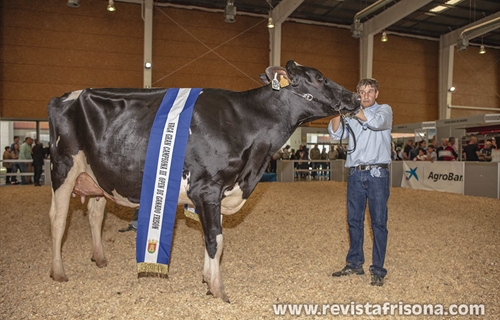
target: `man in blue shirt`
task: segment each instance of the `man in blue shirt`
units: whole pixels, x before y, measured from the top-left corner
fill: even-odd
[[[365,211],[367,200],[371,219],[371,223],[374,239],[372,264],[370,268],[372,285],[382,286],[387,270],[383,267],[385,258],[387,243],[387,224],[388,214],[387,203],[390,193],[390,176],[388,167],[391,162],[391,144],[392,110],[388,104],[379,104],[375,101],[379,93],[378,89],[379,85],[375,79],[362,79],[357,86],[357,91],[361,97],[361,107],[359,112],[352,118],[346,118],[346,124],[353,130],[349,137],[347,157],[345,166],[349,168],[349,174],[347,188],[347,217],[349,230],[350,246],[346,259],[347,265],[340,271],[332,273],[333,278],[353,274],[360,275],[364,274],[363,266],[364,260],[363,248]],[[335,117],[329,122],[328,130],[333,140],[340,140],[348,137],[350,131],[340,125],[340,117]]]

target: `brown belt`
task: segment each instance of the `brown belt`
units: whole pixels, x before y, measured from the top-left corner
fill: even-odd
[[[370,170],[374,168],[387,168],[390,166],[387,164],[375,164],[371,165],[360,165],[355,167],[351,167],[349,168],[362,171],[369,170]]]

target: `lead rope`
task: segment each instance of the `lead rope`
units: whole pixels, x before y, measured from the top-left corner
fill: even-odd
[[[348,154],[352,154],[356,149],[357,144],[356,139],[354,133],[347,120],[345,115],[341,113],[340,112],[342,127],[342,131],[341,138],[344,134],[346,126],[350,136],[352,136],[353,140],[353,148],[349,150],[349,149],[346,148],[346,155]],[[342,138],[340,141],[342,142]]]

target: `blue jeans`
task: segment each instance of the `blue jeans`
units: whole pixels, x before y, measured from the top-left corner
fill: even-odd
[[[363,171],[350,168],[349,173],[347,191],[348,224],[349,228],[350,246],[346,259],[348,266],[354,268],[358,268],[362,266],[364,262],[363,244],[364,236],[364,225],[366,202],[368,200],[369,209],[374,242],[373,246],[372,263],[370,267],[370,273],[384,277],[388,271],[383,268],[386,252],[388,233],[387,226],[388,214],[387,203],[390,193],[390,178],[389,169],[381,168]]]

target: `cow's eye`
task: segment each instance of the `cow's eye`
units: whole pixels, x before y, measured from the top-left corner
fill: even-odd
[[[321,76],[317,76],[316,80],[319,82],[323,82],[324,80],[325,79]]]

